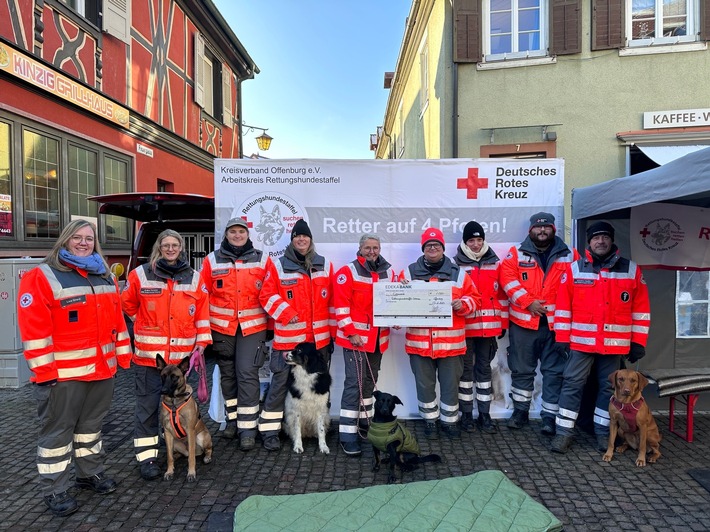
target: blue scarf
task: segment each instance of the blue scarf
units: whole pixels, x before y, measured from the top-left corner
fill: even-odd
[[[84,270],[88,273],[91,274],[103,275],[106,271],[105,265],[99,254],[95,252],[91,255],[86,257],[80,257],[72,254],[66,249],[62,248],[59,252],[60,259],[67,264],[75,266]]]

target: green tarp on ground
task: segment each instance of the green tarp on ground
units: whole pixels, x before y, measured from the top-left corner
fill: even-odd
[[[345,531],[349,530],[381,532],[386,531],[463,531],[470,530],[490,532],[503,531],[562,531],[562,523],[541,504],[534,500],[499,471],[492,470],[461,477],[393,485],[383,485],[343,491],[279,496],[250,496],[235,509],[234,530],[259,532],[278,531]]]

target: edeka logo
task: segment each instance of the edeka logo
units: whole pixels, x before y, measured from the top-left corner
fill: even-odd
[[[657,218],[646,223],[640,233],[644,245],[650,250],[656,252],[664,252],[674,248],[684,241],[685,234],[680,225],[673,220],[668,218]]]
[[[479,178],[478,174],[479,168],[469,168],[467,178],[457,178],[457,189],[466,189],[467,199],[477,199],[479,189],[488,189],[488,178]]]
[[[291,198],[278,192],[265,192],[250,197],[233,211],[231,217],[240,217],[246,220],[250,225],[250,237],[260,243],[254,246],[261,249],[272,258],[281,256],[289,243],[292,229],[298,219],[305,218],[305,212],[298,203]]]

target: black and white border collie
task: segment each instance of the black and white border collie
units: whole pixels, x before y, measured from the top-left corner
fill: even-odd
[[[326,434],[330,424],[329,403],[329,393],[332,380],[327,363],[323,356],[316,348],[315,344],[303,342],[297,345],[294,350],[285,354],[285,361],[292,366],[288,382],[288,391],[286,396],[284,414],[285,418],[284,429],[293,442],[293,452],[298,453],[304,453],[302,438],[311,437],[317,437],[320,453],[329,454],[330,451],[326,443]]]

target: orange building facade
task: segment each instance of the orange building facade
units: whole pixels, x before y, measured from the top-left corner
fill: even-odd
[[[156,191],[213,194],[213,158],[241,156],[240,116],[241,82],[254,76],[259,70],[210,0],[0,0],[0,257],[43,256],[53,244],[65,224],[77,216],[97,221],[103,248],[113,256],[128,253],[132,224],[124,219],[98,214],[98,204],[86,198],[110,193]]]

